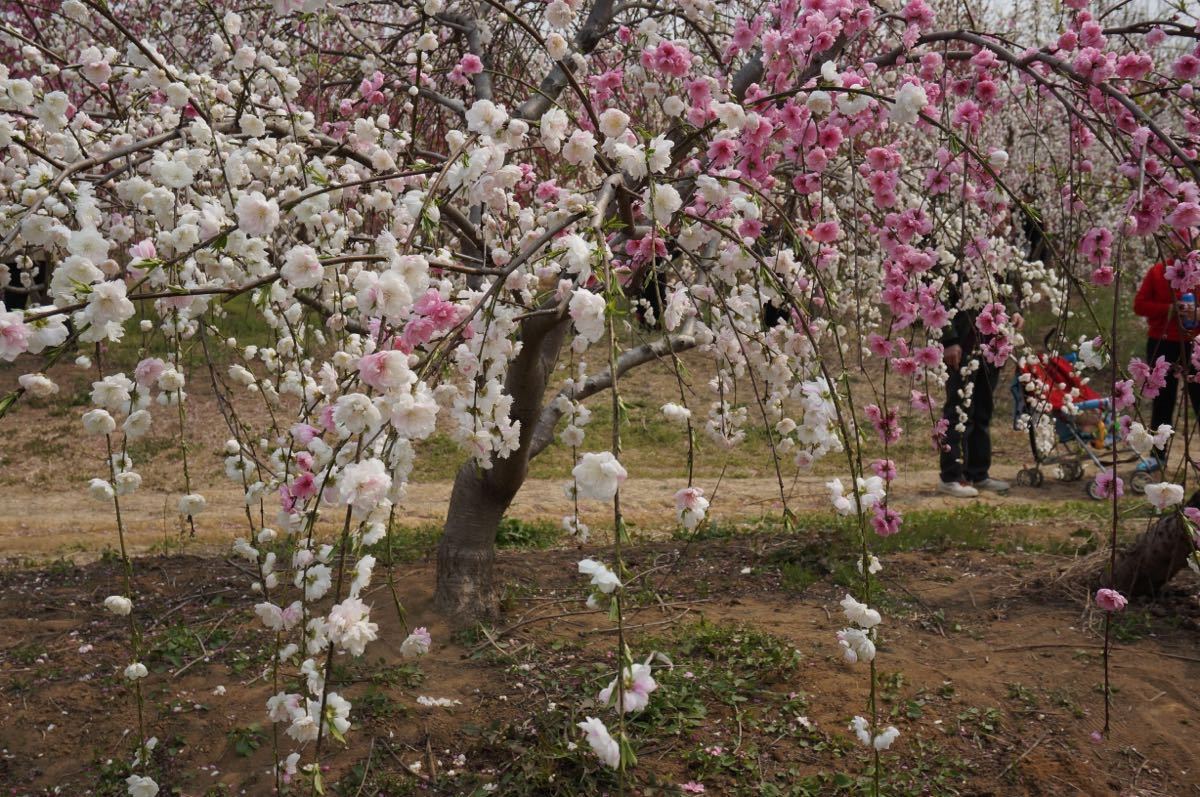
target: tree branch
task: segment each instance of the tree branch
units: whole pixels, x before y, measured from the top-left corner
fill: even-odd
[[[665,337],[622,353],[617,362],[617,374],[618,378],[634,368],[659,359],[670,353],[678,353],[696,347],[697,341],[694,335],[678,335],[671,337]],[[530,458],[535,457],[553,441],[555,428],[563,413],[558,409],[556,400],[552,400],[542,411],[533,434]],[[582,386],[574,389],[564,388],[554,398],[564,397],[577,401],[581,401],[613,386],[612,372],[607,370],[587,379]]]
[[[534,121],[540,119],[556,100],[559,95],[571,82],[568,71],[573,71],[573,58],[569,55],[557,63],[547,76],[541,81],[537,93],[525,101],[518,109],[515,116],[526,121]],[[588,55],[594,50],[611,21],[614,5],[613,0],[596,0],[585,22],[575,37],[575,51],[580,55]]]

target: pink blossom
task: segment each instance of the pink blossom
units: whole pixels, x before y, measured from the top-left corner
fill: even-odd
[[[1101,471],[1095,478],[1095,483],[1097,487],[1097,494],[1102,498],[1112,497],[1114,489],[1117,498],[1124,496],[1124,483],[1122,479],[1115,476],[1111,467]]]
[[[677,509],[682,509],[693,510],[706,507],[708,503],[703,497],[703,490],[696,487],[685,487],[676,492],[675,497],[675,502]]]
[[[1004,306],[998,303],[992,303],[985,306],[977,316],[976,327],[982,335],[995,335],[1000,331],[1000,327],[1008,321]]]
[[[1133,384],[1132,380],[1120,380],[1113,385],[1113,406],[1117,411],[1133,405],[1135,401],[1133,393]]]
[[[1012,354],[1014,346],[1011,340],[1005,336],[997,336],[992,340],[984,344],[979,348],[985,360],[998,367],[1002,367],[1007,361]]]
[[[302,446],[306,446],[314,439],[320,435],[320,430],[316,427],[306,423],[297,423],[291,427],[290,432],[298,444]]]
[[[830,243],[836,240],[840,233],[840,228],[837,222],[833,221],[827,221],[816,224],[811,232],[812,238],[821,243]]]
[[[408,384],[413,377],[408,367],[408,358],[404,353],[393,350],[381,350],[360,358],[358,365],[359,376],[364,383],[377,390],[386,392]]]
[[[1079,252],[1090,262],[1096,265],[1105,265],[1111,257],[1111,244],[1113,236],[1110,230],[1100,227],[1094,227],[1085,234],[1079,244]]]
[[[1182,81],[1189,81],[1200,75],[1200,58],[1193,54],[1189,53],[1182,56],[1172,64],[1171,70],[1174,77]]]
[[[1127,599],[1119,592],[1115,590],[1107,588],[1102,588],[1097,591],[1095,598],[1095,602],[1098,607],[1105,611],[1112,612],[1117,612],[1123,610],[1127,604]]]
[[[651,234],[626,243],[626,253],[631,256],[635,265],[647,262],[654,258],[662,260],[667,258],[667,251],[665,242],[657,235]]]
[[[873,425],[882,442],[889,444],[897,442],[902,435],[902,427],[900,426],[898,409],[894,407],[889,409],[885,414],[877,405],[871,404],[864,407],[864,415]]]
[[[880,536],[884,537],[893,535],[899,532],[902,520],[899,512],[882,504],[876,503],[873,508],[873,516],[870,521],[875,532]]]
[[[4,305],[0,302],[0,360],[13,361],[16,357],[29,349],[32,330],[22,319],[22,312],[4,312]]]
[[[867,345],[870,351],[877,357],[887,357],[891,356],[894,347],[891,341],[877,333],[873,332],[868,335]]]
[[[893,460],[889,459],[876,459],[871,464],[871,468],[875,475],[887,481],[894,481],[897,477],[897,469]]]
[[[711,142],[708,148],[707,153],[712,168],[719,169],[723,169],[729,166],[733,161],[737,151],[736,142],[730,138],[720,138]]]
[[[474,54],[467,54],[463,56],[458,65],[464,75],[471,75],[483,73],[483,64],[480,58]]]
[[[542,202],[552,202],[557,200],[563,191],[557,186],[555,180],[549,179],[538,183],[534,193],[535,197]]]
[[[921,411],[928,411],[932,410],[933,404],[931,397],[926,393],[914,389],[911,391],[910,400],[910,405],[914,410]]]
[[[150,260],[157,257],[155,244],[152,239],[146,238],[130,247],[129,252],[130,257],[136,260]]]
[[[764,226],[762,220],[746,218],[742,220],[738,225],[737,230],[738,234],[743,238],[757,239],[763,232]]]
[[[1134,379],[1134,385],[1137,391],[1142,397],[1154,399],[1165,386],[1167,377],[1171,364],[1162,356],[1158,356],[1153,368],[1139,358],[1133,358],[1130,363],[1129,370]]]
[[[316,494],[317,490],[316,477],[310,471],[299,475],[291,484],[288,489],[291,495],[296,498],[302,499],[306,499]]]
[[[431,340],[436,330],[436,326],[432,319],[425,317],[414,317],[407,322],[401,334],[402,350],[409,352]]]
[[[914,352],[916,362],[922,367],[928,369],[936,368],[942,361],[944,353],[944,349],[941,344],[933,344],[933,345],[922,347]]]
[[[646,49],[641,55],[641,65],[647,69],[656,71],[671,77],[681,78],[687,75],[690,69],[692,57],[686,46],[681,43],[663,40],[653,49]]]
[[[160,376],[166,369],[166,364],[162,359],[156,358],[147,358],[140,361],[137,365],[134,370],[135,381],[143,388],[148,388],[155,384]]]
[[[1176,229],[1181,230],[1200,225],[1200,203],[1192,202],[1180,202],[1173,211],[1167,216],[1166,221]]]
[[[936,451],[942,451],[946,444],[944,443],[949,427],[949,420],[943,417],[938,419],[934,424],[931,431],[931,437]]]

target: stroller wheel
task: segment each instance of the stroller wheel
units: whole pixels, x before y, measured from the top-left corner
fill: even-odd
[[[1094,500],[1102,500],[1104,497],[1101,492],[1100,486],[1096,480],[1092,479],[1087,482],[1086,487],[1087,495]]]
[[[1016,475],[1015,481],[1018,486],[1026,486],[1037,487],[1042,483],[1043,477],[1039,469],[1035,467],[1033,468],[1024,468],[1018,471]]]
[[[1139,471],[1135,471],[1130,478],[1130,488],[1136,494],[1144,494],[1147,485],[1152,483],[1158,472]]]
[[[1062,480],[1070,482],[1078,481],[1082,478],[1084,473],[1082,465],[1077,462],[1069,462],[1062,465]]]

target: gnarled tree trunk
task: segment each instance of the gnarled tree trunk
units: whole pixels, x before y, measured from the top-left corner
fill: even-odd
[[[499,523],[525,479],[549,379],[557,361],[569,323],[565,316],[554,315],[526,319],[522,325],[522,349],[510,366],[506,380],[506,391],[513,399],[510,416],[520,423],[519,447],[507,459],[495,460],[491,468],[482,470],[473,460],[463,464],[456,475],[441,541],[438,545],[435,605],[440,612],[461,622],[493,615],[498,604],[493,580],[494,546]]]
[[[1190,531],[1184,519],[1176,512],[1158,520],[1130,545],[1118,553],[1116,564],[1112,577],[1111,586],[1126,596],[1155,596],[1161,593],[1168,583],[1186,564],[1187,558],[1194,550]],[[1194,508],[1200,506],[1200,492],[1196,492],[1187,503]]]
[[[494,614],[497,595],[493,579],[496,534],[499,524],[512,498],[490,490],[483,473],[474,462],[466,462],[458,471],[452,492],[442,539],[437,551],[437,581],[435,601],[439,610],[450,616],[462,619],[484,617]]]

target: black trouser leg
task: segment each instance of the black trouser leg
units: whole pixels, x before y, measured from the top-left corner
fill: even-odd
[[[987,478],[991,462],[990,424],[994,409],[994,392],[1000,370],[984,362],[980,367],[968,377],[973,386],[970,406],[966,408],[965,430],[960,433],[956,428],[959,422],[958,408],[964,400],[958,395],[964,384],[958,369],[952,369],[946,386],[947,399],[942,415],[949,423],[944,448],[940,457],[941,481],[950,482],[966,480],[981,481]]]
[[[1180,344],[1175,341],[1148,339],[1146,361],[1152,367],[1160,356],[1167,360],[1171,365],[1167,372],[1164,386],[1152,400],[1150,425],[1152,430],[1162,424],[1172,422],[1179,385],[1178,378],[1178,366],[1181,349]]]
[[[970,482],[979,482],[988,479],[991,462],[991,453],[990,425],[994,410],[994,393],[1000,370],[984,361],[973,376],[974,389],[964,445],[964,475]]]
[[[1177,396],[1179,389],[1179,377],[1181,365],[1181,355],[1186,356],[1184,349],[1179,342],[1159,339],[1148,339],[1146,361],[1152,367],[1160,356],[1170,364],[1163,387],[1152,400],[1150,426],[1151,430],[1157,429],[1161,424],[1173,424]],[[1200,386],[1190,382],[1187,389],[1195,408]],[[1154,455],[1161,460],[1165,460],[1165,451],[1156,448]],[[1186,372],[1190,370],[1190,362],[1182,365]]]
[[[964,383],[958,368],[951,368],[945,388],[947,396],[942,417],[948,421],[948,426],[940,456],[940,477],[943,482],[957,482],[963,480],[962,455],[962,434],[956,429],[959,422],[958,407],[962,400],[959,393]]]

